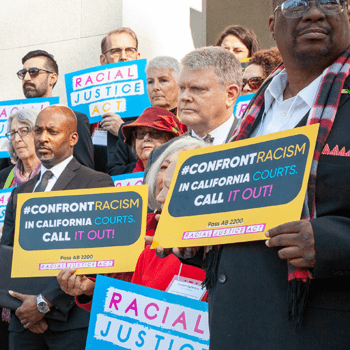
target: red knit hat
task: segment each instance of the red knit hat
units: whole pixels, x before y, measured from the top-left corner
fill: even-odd
[[[163,108],[157,106],[153,106],[146,109],[144,111],[133,123],[127,124],[122,127],[122,131],[124,135],[125,139],[125,143],[131,146],[133,137],[132,133],[136,130],[137,127],[147,127],[166,132],[174,137],[179,136],[187,132],[188,128],[179,121],[178,117],[169,111]]]

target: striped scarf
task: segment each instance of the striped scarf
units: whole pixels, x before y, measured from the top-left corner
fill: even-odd
[[[332,127],[339,103],[342,89],[345,81],[350,72],[350,47],[323,73],[321,84],[316,96],[316,101],[309,113],[306,125],[320,123],[308,184],[307,191],[302,212],[301,219],[309,220],[316,218],[316,207],[315,203],[316,185],[316,178],[319,159],[321,153]],[[305,270],[300,270],[288,263],[288,279],[289,283],[288,290],[289,314],[299,328],[300,327],[306,306],[309,281],[312,277],[311,271]],[[284,68],[283,64],[274,71],[274,72],[264,83],[247,108],[240,124],[236,130],[230,141],[241,140],[247,138],[257,117],[260,112],[264,102],[264,94],[273,77],[280,73]]]
[[[316,178],[319,158],[325,143],[332,127],[339,103],[342,89],[345,81],[350,72],[350,46],[333,64],[324,71],[319,89],[316,96],[316,101],[309,113],[306,125],[320,124],[315,150],[311,167],[307,190],[302,211],[301,219],[309,220],[316,218],[315,191],[316,193]],[[288,263],[288,308],[289,316],[295,323],[298,329],[301,325],[303,316],[306,307],[309,284],[309,280],[313,278],[311,272],[307,270],[300,270]],[[274,77],[284,69],[283,63],[269,76],[253,98],[249,104],[237,128],[230,140],[230,142],[248,138],[255,122],[264,104],[264,93]],[[205,255],[204,266],[207,272],[206,280],[203,282],[208,288],[212,287],[216,279],[216,273],[221,250],[220,248],[214,248]]]

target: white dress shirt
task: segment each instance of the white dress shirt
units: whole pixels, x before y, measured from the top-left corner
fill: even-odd
[[[210,136],[214,138],[212,145],[215,145],[213,146],[224,144],[228,138],[230,132],[234,121],[236,117],[232,114],[232,116],[225,122],[215,129],[210,132]],[[205,137],[199,137],[191,128],[191,136],[196,138],[199,139],[204,139],[207,135],[203,136]]]
[[[295,96],[287,100],[283,100],[283,92],[287,85],[287,74],[284,69],[281,73],[275,76],[265,92],[264,97],[265,106],[264,113],[260,122],[252,133],[251,137],[263,135],[272,133],[291,129],[295,127],[314,105],[323,74],[318,77]]]
[[[51,191],[55,184],[58,179],[68,164],[73,158],[73,155],[70,156],[63,161],[50,169],[45,168],[41,163],[41,170],[39,179],[34,187],[33,191],[33,193],[41,181],[44,173],[47,171],[52,171],[53,175],[48,181],[48,183],[45,189],[45,193]]]

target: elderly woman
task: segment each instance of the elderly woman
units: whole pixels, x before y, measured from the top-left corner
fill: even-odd
[[[177,109],[178,87],[177,82],[180,72],[180,64],[176,59],[168,56],[159,56],[149,61],[146,67],[147,83],[147,91],[151,105],[161,107],[177,115]],[[135,167],[136,159],[130,147],[125,144],[122,131],[120,129],[114,152],[108,154],[108,163],[106,167],[106,171],[110,176],[128,173],[132,172]],[[126,122],[123,126],[127,125]]]
[[[147,91],[152,106],[158,106],[167,109],[176,115],[177,109],[178,90],[179,88],[177,84],[181,68],[179,63],[175,58],[168,56],[160,56],[155,58],[148,63],[146,68],[147,82]]]
[[[11,114],[8,120],[8,131],[5,135],[9,138],[8,149],[12,162],[16,166],[10,166],[4,169],[0,173],[0,187],[3,188],[18,186],[26,182],[35,176],[40,170],[40,162],[35,153],[34,138],[33,128],[39,111],[32,109],[24,109]]]
[[[204,141],[193,138],[189,136],[184,136],[173,142],[168,147],[151,167],[145,182],[149,185],[149,206],[157,213],[148,215],[147,220],[146,240],[150,243],[159,219],[160,213],[165,201],[180,151],[204,147],[209,146]],[[201,284],[205,277],[205,272],[201,269],[187,265],[183,265],[173,254],[163,259],[158,258],[155,254],[155,250],[147,246],[141,254],[138,260],[136,268],[131,282],[137,284],[164,291],[174,292],[172,288],[174,277],[185,279],[189,278],[196,284]],[[74,275],[75,269],[63,269],[58,276],[58,281],[64,291],[68,294],[77,296],[76,301],[78,305],[90,311],[91,307],[91,298],[93,294],[95,284],[94,280],[86,277]],[[200,295],[196,294],[198,299],[205,299],[204,292]]]
[[[173,138],[181,135],[187,131],[187,127],[183,125],[175,115],[169,111],[163,108],[155,106],[146,109],[135,122],[123,126],[123,132],[125,139],[125,143],[131,147],[138,159],[133,172],[141,172],[146,168],[148,157],[152,150]]]
[[[8,120],[8,131],[5,135],[9,138],[8,149],[11,159],[14,164],[0,171],[0,188],[6,188],[18,186],[26,182],[35,176],[40,170],[40,166],[41,164],[35,153],[34,138],[33,128],[39,111],[32,109],[24,109],[11,114]],[[0,308],[0,321],[1,319],[0,330],[1,340],[5,348],[7,347],[8,337],[8,323],[10,319],[10,310]],[[1,238],[2,231],[0,237]]]
[[[243,59],[250,58],[253,54],[261,49],[261,45],[259,40],[257,36],[254,31],[244,27],[240,25],[231,25],[227,27],[220,33],[215,46],[219,46],[230,51],[235,54],[238,59]]]
[[[265,80],[271,73],[274,69],[282,63],[282,58],[280,53],[276,46],[270,49],[258,51],[254,54],[251,59],[247,65],[243,74],[242,95],[256,93]]]

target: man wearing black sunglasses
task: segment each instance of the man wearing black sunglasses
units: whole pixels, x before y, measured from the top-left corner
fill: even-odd
[[[24,56],[22,60],[23,65],[23,69],[19,70],[17,73],[18,78],[22,80],[22,84],[23,92],[26,98],[43,97],[48,97],[52,96],[52,91],[58,79],[58,66],[52,55],[51,55],[46,52],[41,50],[33,51]]]
[[[35,50],[27,53],[22,59],[23,68],[17,72],[17,76],[22,82],[23,92],[26,98],[47,97],[51,97],[53,93],[53,89],[57,83],[58,77],[58,65],[54,58],[54,56],[43,50]],[[94,169],[93,148],[91,137],[89,121],[86,115],[78,112],[75,112],[78,122],[78,128],[79,140],[74,149],[74,155],[80,163]]]
[[[210,333],[210,349],[232,350],[273,349],[277,350],[350,349],[350,199],[350,137],[350,31],[347,2],[342,0],[273,0],[273,13],[269,20],[270,31],[282,56],[284,65],[276,70],[272,77],[267,78],[253,99],[231,141],[236,141],[311,124],[320,124],[301,220],[285,223],[266,232],[268,240],[213,247],[204,257],[204,250],[198,248],[175,248],[173,252],[195,266],[205,264],[207,273],[206,284],[209,289]]]

